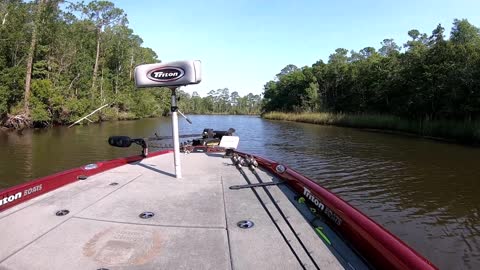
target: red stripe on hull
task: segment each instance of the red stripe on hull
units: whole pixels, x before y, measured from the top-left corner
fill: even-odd
[[[0,191],[0,212],[10,208],[21,203],[29,200],[68,184],[78,181],[78,176],[91,176],[117,167],[144,159],[139,155],[137,156],[132,156],[94,163],[97,167],[95,169],[87,170],[83,167],[72,169],[37,179],[18,185]],[[152,153],[147,157],[156,156],[172,152],[171,150],[165,150]]]

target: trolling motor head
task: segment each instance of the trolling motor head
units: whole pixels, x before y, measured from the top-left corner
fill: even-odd
[[[181,178],[180,153],[180,149],[178,129],[178,118],[177,113],[180,113],[191,125],[191,121],[178,110],[176,92],[177,87],[193,84],[197,84],[201,82],[201,63],[198,59],[193,61],[179,61],[167,63],[159,63],[140,65],[135,68],[135,83],[138,88],[153,87],[168,87],[172,90],[171,99],[172,133],[174,148],[174,158],[175,174],[177,178]]]
[[[108,142],[111,146],[124,148],[129,147],[130,147],[132,143],[139,144],[142,148],[142,155],[143,157],[147,157],[148,153],[148,147],[147,143],[144,139],[140,138],[137,138],[133,139],[127,136],[113,136],[109,137]]]
[[[159,63],[139,65],[135,69],[135,83],[138,88],[152,87],[176,87],[200,83],[202,78],[201,73],[201,62],[197,59],[192,61],[179,61],[167,63]]]

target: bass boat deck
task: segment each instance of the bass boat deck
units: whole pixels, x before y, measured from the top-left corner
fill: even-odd
[[[295,186],[305,180],[287,167],[259,157],[260,168],[236,166],[231,158],[225,158],[219,153],[182,153],[183,179],[175,178],[171,151],[151,153],[149,159],[138,156],[93,164],[36,180],[4,191],[0,195],[5,202],[0,209],[8,209],[0,213],[0,269],[236,269],[388,269],[435,269],[430,263],[386,231],[371,239],[375,231],[382,228],[364,216],[349,221],[358,214],[353,207],[351,213],[342,210],[342,205],[330,206],[335,200],[324,196],[314,183],[302,186],[303,194],[295,191]],[[356,227],[358,222],[373,228],[363,236],[362,244],[356,248],[340,234],[339,228]],[[367,250],[369,245],[376,245],[380,251],[372,258],[371,253],[363,254],[358,248]],[[71,183],[53,191],[49,191],[67,183]]]
[[[113,169],[76,182],[0,213],[1,242],[0,249],[0,269],[319,269],[344,269],[342,265],[277,185],[252,188],[230,189],[230,187],[272,181],[272,175],[257,169],[257,175],[247,168],[238,169],[230,159],[224,159],[221,154],[192,153],[182,155],[183,179],[174,178],[171,162],[173,153],[167,153]],[[250,228],[243,228],[236,223],[250,220],[254,225]],[[60,210],[68,210],[68,214],[61,216],[55,214]],[[152,217],[140,216],[144,212],[151,212]]]

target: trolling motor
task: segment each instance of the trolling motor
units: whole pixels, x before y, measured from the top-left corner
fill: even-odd
[[[198,59],[193,61],[179,61],[167,63],[159,63],[139,65],[135,69],[135,83],[138,88],[142,88],[165,87],[171,89],[171,104],[172,126],[172,134],[174,150],[174,162],[176,178],[181,178],[180,149],[178,126],[178,113],[188,121],[191,125],[193,123],[178,109],[176,92],[178,87],[187,85],[200,83],[201,79],[201,63]],[[108,139],[110,145],[118,147],[129,147],[133,142],[143,147],[142,154],[145,158],[148,154],[148,145],[144,139],[132,139],[126,136],[113,136]]]
[[[132,143],[139,144],[142,148],[142,156],[147,158],[148,154],[148,146],[147,142],[143,139],[141,138],[131,139],[130,137],[126,136],[113,136],[109,137],[108,142],[111,146],[118,147],[127,148],[125,147],[130,147]]]
[[[179,61],[167,63],[160,63],[139,65],[135,69],[135,83],[138,88],[161,87],[168,87],[171,91],[171,104],[172,126],[172,132],[174,151],[174,162],[176,178],[181,178],[180,149],[178,126],[178,113],[186,119],[191,124],[192,122],[178,109],[176,91],[178,87],[193,84],[197,84],[201,82],[201,63],[198,59],[193,61]]]
[[[226,131],[214,131],[213,129],[205,128],[202,134],[202,138],[205,139],[209,138],[218,139],[222,139],[223,136],[232,136],[236,130],[234,128],[230,128]]]

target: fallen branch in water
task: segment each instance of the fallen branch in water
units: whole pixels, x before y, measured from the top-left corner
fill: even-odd
[[[107,106],[109,106],[109,104],[105,104],[100,107],[96,109],[89,114],[83,117],[76,121],[72,124],[69,127],[69,128],[77,124],[86,119],[87,120],[90,122],[94,122],[88,118],[89,116],[93,115],[93,114]]]

